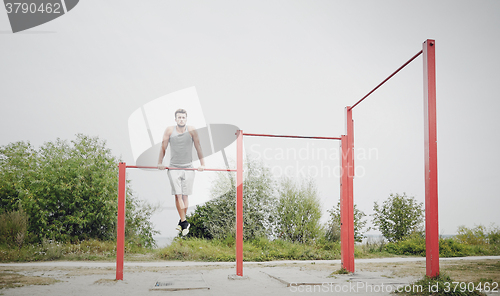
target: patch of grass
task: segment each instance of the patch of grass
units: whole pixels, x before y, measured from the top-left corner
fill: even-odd
[[[28,285],[49,285],[58,282],[58,280],[51,278],[46,277],[30,276],[25,276],[20,274],[14,273],[4,272],[0,272],[0,289],[9,288],[13,288],[20,287]]]
[[[500,255],[500,246],[496,244],[480,244],[472,245],[464,243],[457,239],[451,238],[444,239],[442,237],[439,242],[440,257],[459,257],[472,256],[495,255]],[[426,254],[425,237],[417,235],[415,235],[401,241],[387,243],[383,248],[384,251],[388,253],[399,255],[420,256],[425,257]]]
[[[243,245],[243,260],[248,261],[259,262],[277,260],[328,260],[340,258],[340,247],[339,243],[324,243],[308,244],[292,243],[287,241],[279,240],[270,241],[264,237],[250,241],[245,241]],[[190,238],[180,239],[176,238],[168,247],[160,249],[155,252],[160,259],[170,260],[203,261],[235,261],[234,239],[227,239],[223,241],[201,239],[197,238]]]
[[[464,282],[473,282],[477,283],[482,282],[495,282],[500,283],[500,260],[486,260],[474,261],[476,260],[467,262],[461,261],[441,263],[442,267],[441,268],[444,272],[454,278],[459,279]]]
[[[40,244],[23,246],[21,249],[15,249],[4,246],[0,248],[0,262],[25,262],[34,261],[69,260],[114,260],[116,257],[116,243],[112,241],[106,241],[90,240],[77,243],[61,243],[50,240],[45,240]]]
[[[345,268],[341,267],[340,269],[333,272],[329,275],[331,277],[336,274],[340,275],[341,274],[349,274],[349,270],[348,272]]]
[[[486,295],[481,291],[476,289],[479,283],[469,283],[450,278],[451,277],[445,274],[440,274],[438,277],[432,278],[426,276],[423,278],[405,287],[403,292],[398,291],[397,290],[398,294],[407,295],[454,295],[458,296],[467,295]],[[482,283],[481,287],[484,287],[484,283]]]

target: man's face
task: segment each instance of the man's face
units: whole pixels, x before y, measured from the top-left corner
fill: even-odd
[[[182,128],[183,127],[186,125],[187,119],[187,115],[183,113],[177,113],[176,118],[176,122],[178,126]]]

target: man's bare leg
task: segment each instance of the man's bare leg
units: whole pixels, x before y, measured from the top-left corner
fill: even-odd
[[[184,216],[187,217],[187,212],[189,205],[188,197],[187,195],[183,195],[182,197],[185,208],[184,209]]]
[[[186,219],[187,207],[185,206],[184,199],[182,195],[175,195],[175,202],[178,213],[181,221],[187,220]],[[186,199],[187,201],[187,198]]]
[[[189,229],[190,225],[186,220],[186,216],[188,207],[188,196],[186,195],[175,195],[176,202],[176,206],[178,213],[180,217],[180,222],[177,227],[178,230],[181,231],[183,237],[189,233]]]

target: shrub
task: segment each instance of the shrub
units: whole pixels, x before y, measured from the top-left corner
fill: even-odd
[[[487,238],[486,229],[485,227],[481,225],[477,226],[474,228],[470,229],[462,225],[458,227],[457,234],[455,237],[458,242],[471,245],[482,245],[487,244]]]
[[[150,220],[152,215],[159,209],[159,205],[153,205],[145,201],[140,200],[132,195],[130,195],[127,202],[130,206],[127,213],[128,219],[126,219],[126,224],[125,231],[126,229],[125,237],[129,243],[139,247],[153,248],[157,245],[153,237],[153,235],[161,233],[159,231],[155,230]]]
[[[441,238],[439,241],[439,253],[441,257],[460,257],[472,255],[469,250],[468,246],[464,244],[460,243],[455,240],[450,238],[444,239]]]
[[[379,229],[384,237],[390,242],[394,242],[399,241],[407,237],[412,233],[420,230],[423,220],[423,203],[418,203],[414,197],[407,197],[406,194],[400,195],[396,193],[395,195],[391,194],[387,200],[383,202],[381,206],[375,201],[374,206],[373,223],[376,229]]]
[[[485,244],[495,245],[500,243],[500,228],[492,224],[488,229],[482,225],[475,226],[474,228],[468,228],[464,226],[459,226],[456,237],[455,238],[458,242],[463,243],[470,245],[487,245]]]
[[[28,216],[20,206],[19,210],[10,212],[0,212],[0,244],[4,244],[10,247],[16,247],[20,250],[23,245],[27,234],[28,222]]]
[[[244,188],[243,203],[243,236],[246,241],[260,237],[268,237],[272,236],[275,217],[274,207],[276,202],[274,186],[275,182],[272,177],[270,170],[264,166],[264,164],[253,159],[247,159],[244,170],[244,179],[243,184]],[[192,224],[190,228],[190,235],[200,238],[215,239],[223,239],[227,237],[235,237],[235,222],[236,192],[232,173],[218,173],[211,188],[211,199],[203,205],[196,207],[195,212],[187,216],[187,220]]]
[[[278,202],[276,210],[279,214],[277,218],[277,232],[279,238],[293,242],[300,242],[305,243],[318,239],[322,230],[320,225],[321,211],[321,205],[318,196],[317,188],[312,180],[303,182],[300,186],[296,184],[289,178],[284,178],[281,183]]]
[[[116,236],[117,187],[118,161],[107,147],[105,141],[98,138],[78,134],[75,140],[69,141],[58,139],[53,142],[46,142],[37,150],[33,148],[30,143],[18,142],[0,147],[0,208],[12,211],[21,206],[29,216],[28,237],[32,243],[41,243],[45,238],[63,242],[85,240],[91,238],[103,240],[111,240]],[[153,233],[149,223],[136,223],[143,213],[127,185],[127,213],[127,224],[138,228],[134,232],[144,234],[146,238]]]
[[[401,255],[422,256],[426,256],[426,242],[425,237],[423,233],[414,233],[406,239],[395,242],[390,242],[383,248],[388,252],[394,254]],[[481,250],[475,252],[471,252],[470,247],[466,245],[455,240],[451,238],[445,238],[447,239],[440,238],[439,243],[439,253],[440,257],[460,257],[472,255],[477,255],[477,252],[481,252]]]
[[[498,227],[494,225],[492,225],[490,229],[487,237],[488,239],[488,243],[494,245],[500,245],[500,227]]]
[[[330,241],[340,241],[340,227],[341,223],[340,206],[340,200],[335,207],[329,210],[328,211],[330,215],[330,219],[327,225],[326,235],[326,239]],[[355,203],[353,207],[354,215],[354,238],[356,242],[361,242],[366,237],[363,232],[363,229],[366,225],[367,221],[362,219],[367,215],[365,213],[358,209]]]
[[[425,238],[422,233],[414,233],[406,239],[394,242],[390,242],[385,245],[384,248],[387,252],[394,254],[401,255],[424,256],[426,255],[426,251]]]

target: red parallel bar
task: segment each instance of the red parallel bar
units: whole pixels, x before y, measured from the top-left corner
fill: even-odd
[[[426,232],[426,275],[430,277],[437,277],[439,274],[439,239],[438,216],[438,194],[437,151],[437,125],[436,102],[436,80],[435,57],[435,40],[428,39],[423,45],[424,59],[424,124],[425,176],[425,200]]]
[[[341,140],[341,138],[339,137],[326,137],[306,136],[300,136],[280,135],[262,134],[244,133],[242,134],[245,136],[250,136],[265,137],[269,137],[288,138],[295,138],[314,139],[320,139],[337,140]]]
[[[422,51],[420,51],[404,64],[394,72],[387,78],[378,85],[371,91],[351,107],[349,108],[351,109],[358,105],[360,103],[386,82],[401,70],[416,58],[421,54],[424,52]]]
[[[236,204],[236,269],[236,276],[243,276],[243,131],[238,129],[237,136],[237,174],[236,178],[237,180],[236,189],[237,193]]]
[[[158,167],[148,166],[126,166],[126,168],[134,168],[151,169],[158,169]],[[170,167],[166,167],[166,169],[173,170],[193,170],[197,171],[199,169],[195,168],[182,168]],[[224,169],[219,169],[205,168],[204,171],[226,171],[235,172],[238,170]]]
[[[117,225],[117,238],[116,261],[116,280],[123,280],[124,254],[124,248],[125,226],[125,205],[126,175],[126,165],[123,161],[119,165],[119,172],[118,195],[118,202]]]

